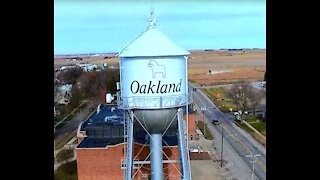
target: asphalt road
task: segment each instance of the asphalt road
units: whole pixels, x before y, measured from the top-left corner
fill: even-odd
[[[217,119],[222,121],[224,129],[224,143],[230,144],[230,145],[233,150],[228,152],[234,153],[228,156],[239,156],[238,160],[244,161],[242,162],[248,166],[246,167],[238,167],[239,170],[246,171],[251,171],[252,167],[252,158],[244,157],[247,155],[253,154],[253,155],[257,154],[261,154],[261,157],[256,157],[257,162],[255,164],[255,176],[259,179],[266,179],[266,151],[264,147],[255,140],[248,134],[241,129],[233,122],[235,118],[230,114],[226,114],[220,111],[216,106],[204,93],[199,90],[193,91],[192,95],[194,103],[199,107],[206,106],[207,110],[203,113],[207,124],[210,124],[210,130],[214,127],[215,131],[211,133],[219,133],[218,137],[221,136],[221,125],[212,125],[212,119]],[[238,164],[243,164],[239,162]],[[219,143],[216,144],[219,146]]]
[[[81,108],[81,113],[76,114],[71,120],[60,129],[56,130],[56,131],[54,134],[54,138],[56,142],[60,142],[65,136],[67,132],[69,134],[71,133],[75,133],[79,125],[82,121],[86,119],[91,112],[90,113],[91,102],[89,102],[87,106]]]

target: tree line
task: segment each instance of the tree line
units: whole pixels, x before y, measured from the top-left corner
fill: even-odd
[[[102,102],[105,97],[106,92],[116,93],[116,82],[118,82],[120,78],[119,75],[119,69],[112,69],[108,68],[100,71],[87,72],[83,72],[80,68],[74,68],[59,74],[58,79],[65,84],[72,84],[71,93],[71,97],[69,103],[70,108],[75,108],[80,105],[81,101],[84,99],[89,99],[93,101],[96,105]]]

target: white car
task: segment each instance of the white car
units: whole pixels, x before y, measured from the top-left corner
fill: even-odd
[[[191,147],[190,152],[199,152],[199,147],[197,148],[192,148]]]
[[[234,115],[237,116],[241,114],[242,114],[241,110],[240,112],[234,112]],[[245,110],[244,114],[248,115],[248,112],[246,111]]]

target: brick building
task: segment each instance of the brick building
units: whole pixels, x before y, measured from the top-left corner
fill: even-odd
[[[76,149],[78,180],[122,180],[124,175],[124,168],[125,147],[126,143],[125,142],[123,128],[124,128],[122,111],[112,104],[107,106],[99,106],[96,112],[93,113],[79,126],[77,134],[79,144]],[[173,123],[163,137],[163,177],[170,180],[177,179],[181,179],[180,169],[179,152],[177,138],[177,127]],[[134,160],[133,175],[134,179],[149,179],[150,173],[150,155],[149,142],[146,133],[139,124],[134,124]],[[193,113],[188,113],[189,121],[189,139],[193,139],[195,136],[195,117]]]
[[[189,113],[188,116],[189,121],[188,122],[188,130],[189,140],[193,140],[197,139],[196,132],[196,123],[195,119],[196,117],[194,111],[193,113]],[[184,120],[186,120],[186,115],[184,115]]]

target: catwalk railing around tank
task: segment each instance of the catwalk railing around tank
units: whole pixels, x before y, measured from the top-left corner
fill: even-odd
[[[124,97],[120,95],[118,95],[118,104],[119,108],[126,109],[134,109],[132,108],[145,109],[163,108],[180,107],[192,103],[191,96],[187,94],[180,94],[182,95],[162,96],[149,96],[151,97],[145,96],[138,96]]]

